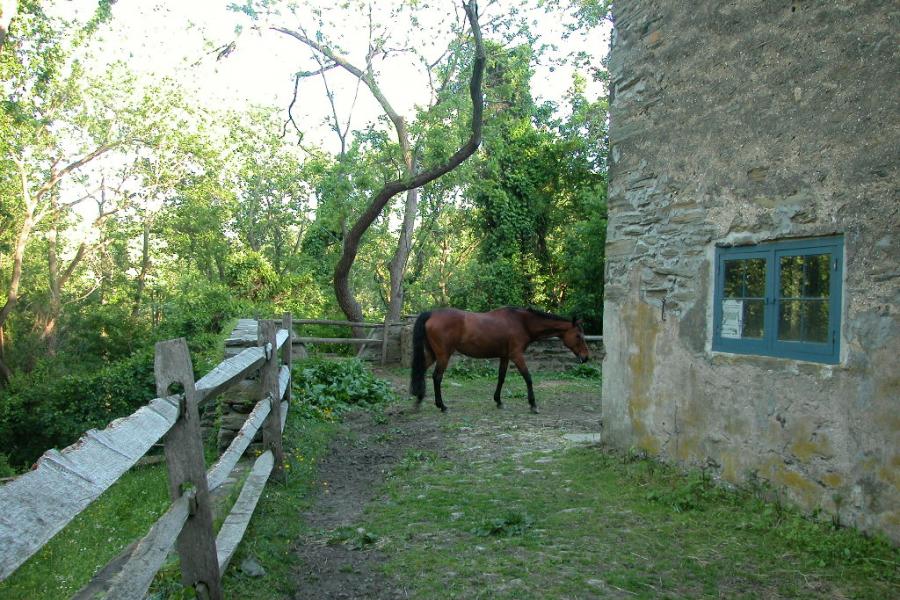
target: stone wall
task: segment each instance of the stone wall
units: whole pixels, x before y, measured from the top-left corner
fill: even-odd
[[[805,509],[822,508],[863,529],[881,530],[900,541],[900,196],[898,192],[900,148],[899,5],[892,1],[792,2],[788,1],[684,2],[676,0],[622,0],[615,3],[615,24],[609,67],[611,75],[610,184],[604,323],[603,413],[606,439],[623,447],[634,446],[686,465],[714,465],[723,479],[737,484],[753,475],[766,479]],[[839,365],[711,352],[714,247],[833,234],[844,234],[844,276]]]

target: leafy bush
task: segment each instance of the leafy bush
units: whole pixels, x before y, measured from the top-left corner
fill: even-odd
[[[200,334],[219,334],[227,319],[235,316],[249,314],[253,311],[248,303],[237,300],[229,289],[223,285],[196,280],[185,280],[167,302],[163,305],[163,320],[154,337],[159,340],[185,336],[189,342]]]
[[[473,534],[484,537],[491,536],[502,537],[522,535],[532,526],[534,521],[528,514],[517,511],[509,511],[504,516],[495,518],[483,519],[479,525],[471,531]]]
[[[446,375],[454,378],[465,379],[474,379],[491,376],[496,376],[498,368],[495,361],[475,360],[460,360],[447,369]]]
[[[268,260],[260,253],[248,249],[230,255],[227,259],[225,274],[229,286],[239,297],[248,298],[254,301],[263,301],[271,299],[276,293],[279,283],[279,276]]]
[[[153,340],[185,337],[193,358],[195,372],[205,373],[219,360],[221,327],[242,305],[232,300],[227,290],[221,286],[197,284],[176,295],[166,307],[164,322],[143,343],[141,348],[124,359],[107,362],[87,351],[80,359],[73,351],[63,367],[59,361],[40,361],[31,373],[15,375],[6,389],[0,390],[0,445],[14,469],[26,468],[50,447],[62,448],[76,441],[89,428],[103,429],[114,419],[126,416],[155,397],[154,360]],[[124,338],[128,325],[119,325],[118,336]]]
[[[44,372],[34,372],[26,376],[13,378],[9,388],[0,395],[0,445],[8,454],[10,463],[17,468],[27,467],[50,447],[61,448],[74,442],[88,428],[103,428],[112,420],[126,415],[153,398],[155,390],[152,349],[136,353],[131,357],[97,370],[57,377]]]
[[[562,375],[567,378],[580,379],[597,380],[601,380],[601,370],[599,366],[589,363],[580,363],[567,369]]]
[[[15,471],[9,463],[8,458],[5,453],[0,453],[0,477],[9,477],[15,475]]]
[[[314,358],[294,365],[293,387],[300,411],[306,417],[322,420],[331,420],[355,406],[374,406],[395,400],[395,395],[387,381],[376,378],[366,366],[359,360],[332,361]]]

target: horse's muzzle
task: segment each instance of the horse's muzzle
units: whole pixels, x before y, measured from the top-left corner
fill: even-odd
[[[589,358],[589,356],[580,356],[582,357],[578,357],[581,364],[588,362]]]

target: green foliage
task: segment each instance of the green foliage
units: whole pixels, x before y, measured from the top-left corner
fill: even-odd
[[[251,250],[247,250],[229,255],[226,267],[226,282],[234,293],[239,297],[248,299],[254,302],[270,299],[277,289],[279,283],[277,274],[266,258],[259,253]]]
[[[346,411],[358,406],[372,407],[393,401],[396,397],[389,384],[384,380],[376,378],[360,360],[327,360],[314,358],[295,364],[293,372],[294,376],[294,392],[297,399],[297,408],[305,417],[324,420],[334,420]]]
[[[90,372],[54,377],[42,370],[36,371],[27,376],[13,378],[9,388],[0,394],[0,446],[8,450],[10,462],[19,468],[27,466],[49,448],[61,448],[72,443],[89,428],[103,428],[114,419],[128,414],[155,396],[152,351],[142,351],[129,358]]]
[[[163,325],[146,338],[131,355],[124,358],[110,355],[110,361],[97,360],[97,356],[40,361],[32,372],[15,375],[8,387],[0,390],[0,445],[7,454],[12,465],[20,469],[28,466],[50,447],[62,448],[74,442],[89,428],[104,428],[112,420],[129,414],[155,397],[153,354],[153,340],[185,337],[192,353],[195,371],[204,375],[221,357],[221,328],[239,309],[228,292],[219,286],[198,286],[188,288],[165,307],[166,317]],[[104,325],[111,336],[125,336],[129,325],[128,320],[119,324],[108,322]],[[104,311],[95,311],[91,315],[102,316]]]
[[[502,537],[523,535],[528,529],[532,527],[534,521],[528,514],[517,511],[509,511],[501,517],[490,518],[482,520],[480,524],[472,530],[473,534],[484,537],[489,536]]]
[[[164,514],[170,504],[165,465],[134,468],[124,475],[9,577],[0,583],[0,597],[11,600],[68,600],[92,579],[95,573],[122,551],[129,544],[145,535],[153,523]]]
[[[9,462],[8,456],[4,453],[0,453],[0,477],[8,477],[12,476],[16,474],[16,472]]]
[[[470,380],[485,377],[496,376],[497,372],[497,368],[495,361],[473,360],[467,360],[461,359],[447,369],[446,376],[456,379],[466,379]]]
[[[568,368],[565,372],[561,374],[562,377],[576,379],[595,380],[599,381],[602,377],[602,373],[601,369],[598,365],[589,363],[580,363]]]

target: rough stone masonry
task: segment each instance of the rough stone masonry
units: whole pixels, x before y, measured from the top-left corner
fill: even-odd
[[[712,465],[724,480],[738,484],[753,476],[766,480],[806,510],[820,508],[864,530],[879,530],[900,542],[900,131],[900,6],[894,1],[738,1],[617,0],[609,69],[611,75],[610,182],[604,325],[603,405],[604,439],[624,447],[636,447],[685,465]],[[834,235],[845,237],[839,363],[830,364],[711,351],[715,247]]]

